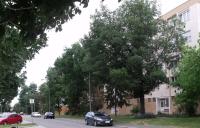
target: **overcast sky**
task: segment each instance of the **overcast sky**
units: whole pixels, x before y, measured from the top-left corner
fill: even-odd
[[[36,83],[38,86],[42,84],[45,80],[46,72],[49,67],[52,67],[56,58],[62,55],[64,48],[69,47],[74,43],[79,41],[83,36],[89,32],[90,21],[90,15],[94,14],[95,10],[95,9],[99,9],[101,1],[102,0],[90,0],[88,7],[82,10],[82,12],[80,15],[76,15],[73,19],[63,25],[63,30],[60,32],[55,33],[54,30],[49,31],[48,34],[48,43],[47,41],[48,46],[40,50],[38,54],[36,54],[35,58],[27,63],[26,68],[27,73],[27,77],[26,84],[28,85],[31,83]],[[167,12],[177,6],[186,1],[187,0],[158,0],[162,14],[166,13]],[[116,9],[119,5],[118,0],[106,0],[102,3],[105,4],[109,9],[113,10]],[[12,104],[16,102],[16,97],[14,101]]]

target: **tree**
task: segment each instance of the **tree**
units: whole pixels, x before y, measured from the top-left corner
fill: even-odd
[[[30,98],[28,94],[29,90],[28,86],[25,85],[20,88],[23,90],[20,91],[19,96],[19,104],[21,107],[21,111],[24,111],[22,112],[29,114],[27,113],[31,113],[31,110],[29,100]]]
[[[5,27],[9,26],[14,27],[15,27],[20,31],[20,35],[23,37],[28,38],[32,40],[34,40],[39,37],[40,38],[46,38],[45,30],[53,28],[56,28],[56,31],[61,30],[61,25],[70,19],[76,14],[81,12],[80,10],[80,6],[78,5],[83,5],[83,7],[87,7],[89,1],[87,0],[77,0],[67,1],[63,0],[58,2],[59,1],[53,0],[50,1],[46,0],[31,0],[27,1],[25,0],[17,1],[7,0],[3,0],[5,1],[1,1],[0,7],[0,12],[1,17],[0,22],[0,30],[1,36],[5,34]],[[78,2],[79,4],[75,3]]]
[[[17,94],[17,88],[21,86],[25,74],[20,75],[20,71],[25,65],[27,60],[31,60],[34,56],[41,48],[46,46],[47,37],[46,36],[46,30],[54,28],[58,31],[61,31],[62,27],[61,26],[70,19],[77,14],[80,14],[81,10],[80,7],[87,7],[89,0],[73,0],[69,1],[63,0],[58,2],[55,0],[21,0],[20,1],[16,0],[0,0],[0,43],[1,41],[0,50],[0,69],[1,75],[0,84],[1,88],[0,89],[2,93],[0,93],[1,99],[5,99],[9,103]],[[11,94],[7,96],[7,90]]]
[[[22,89],[20,93],[19,94],[19,105],[22,107],[20,108],[21,110],[22,111],[30,114],[32,110],[33,111],[38,111],[39,109],[39,95],[37,91],[37,85],[35,83],[31,83],[29,86],[25,85],[22,86]],[[31,99],[34,99],[34,104],[31,105],[29,100]]]
[[[0,82],[0,94],[1,100],[3,99],[8,102],[12,102],[10,101],[17,95],[18,87],[24,84],[25,74],[23,71],[21,74],[21,70],[22,68],[25,64],[27,59],[31,57],[33,51],[31,50],[29,51],[23,47],[22,48],[23,44],[20,38],[16,29],[8,27],[5,32],[6,36],[0,38],[1,45],[0,46],[0,77],[1,75]]]
[[[99,86],[102,88],[106,87],[107,93],[106,91],[105,99],[109,109],[110,108],[115,107],[115,114],[116,112],[116,106],[120,106],[121,107],[128,104],[125,97],[128,95],[126,91],[127,82],[125,83],[127,79],[128,74],[126,74],[126,69],[124,68],[126,64],[127,51],[126,41],[123,37],[124,33],[121,25],[119,21],[121,20],[121,19],[117,17],[116,12],[111,12],[103,6],[101,12],[97,12],[95,13],[97,14],[92,17],[93,21],[91,25],[91,31],[88,36],[85,37],[82,42],[83,46],[86,50],[87,52],[86,54],[88,58],[86,62],[90,68],[89,71],[92,75],[95,82],[91,85],[98,87]]]
[[[86,89],[84,77],[84,74],[82,70],[82,62],[84,55],[84,53],[82,48],[79,44],[75,44],[69,49],[70,48],[65,49],[65,53],[61,56],[63,57],[57,59],[55,63],[55,67],[53,68],[47,73],[47,77],[48,81],[47,83],[50,89],[55,90],[57,90],[50,94],[55,96],[54,97],[58,99],[56,105],[58,109],[61,103],[63,103],[68,105],[69,108],[72,113],[80,113],[85,104],[83,103],[81,99],[85,99],[83,97],[85,93],[84,92]]]
[[[180,53],[180,46],[184,43],[184,38],[182,37],[183,29],[181,29],[181,24],[176,20],[172,20],[172,22],[168,23],[164,21],[159,18],[159,13],[156,8],[156,3],[145,0],[131,0],[126,2],[116,11],[112,12],[108,11],[104,6],[101,11],[102,12],[97,12],[93,17],[93,21],[91,25],[91,31],[88,36],[86,36],[83,42],[83,46],[88,52],[87,54],[92,58],[88,59],[90,64],[93,73],[94,72],[98,76],[97,79],[101,85],[107,85],[107,94],[114,94],[114,89],[118,86],[123,88],[119,94],[123,92],[127,92],[135,98],[140,98],[140,113],[145,114],[144,95],[147,94],[166,80],[162,67],[163,64],[169,62],[172,53]],[[123,83],[112,82],[117,80],[115,73],[120,73],[118,74]],[[121,100],[120,106],[126,104],[126,100]],[[115,106],[115,102],[111,102],[110,106]],[[127,73],[126,78],[122,74]],[[106,99],[112,101],[112,97]],[[124,71],[120,69],[125,69]]]
[[[44,113],[45,112],[49,111],[50,107],[49,109],[50,105],[49,107],[49,101],[50,99],[48,98],[52,98],[50,96],[50,91],[47,85],[47,83],[44,83],[40,85],[39,88],[39,98],[40,96],[39,100],[39,104],[40,112]]]
[[[49,90],[51,99],[51,105],[49,106],[54,106],[49,109],[52,111],[56,110],[55,109],[59,112],[60,112],[59,109],[60,109],[61,99],[64,95],[64,93],[65,89],[64,91],[62,80],[63,82],[63,77],[58,71],[56,68],[49,68],[47,72],[47,77],[46,75],[47,81],[47,86]],[[59,114],[60,116],[60,113]]]
[[[127,72],[125,68],[121,68],[123,69],[112,69],[110,72],[110,85],[112,85],[113,86],[108,86],[107,89],[107,95],[105,100],[107,101],[108,108],[112,108],[114,104],[115,113],[115,117],[117,114],[117,106],[122,107],[124,105],[128,106],[129,105],[126,100],[127,100],[126,98],[130,97],[130,93],[127,90],[129,86],[129,82],[128,79],[130,79]],[[111,100],[112,99],[114,100]]]
[[[180,63],[178,67],[179,70],[177,74],[177,79],[176,83],[181,90],[180,95],[179,93],[176,99],[176,102],[186,113],[190,115],[194,115],[196,111],[200,97],[199,90],[200,92],[200,84],[199,86],[200,80],[199,76],[200,70],[200,61],[199,63],[200,55],[200,50],[199,45],[198,47],[192,48],[189,47],[185,48],[184,53],[183,51],[182,57],[180,61]]]

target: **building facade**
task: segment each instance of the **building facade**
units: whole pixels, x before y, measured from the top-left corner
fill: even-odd
[[[183,35],[186,39],[186,42],[188,46],[196,46],[199,38],[200,28],[200,0],[189,0],[184,3],[178,6],[162,16],[163,19],[169,21],[174,18],[177,18],[181,20],[184,24],[184,28],[185,32]],[[148,95],[146,95],[146,98],[153,98],[157,99],[155,101],[156,110],[155,114],[160,113],[158,112],[170,114],[177,113],[178,113],[178,109],[176,107],[174,103],[174,96],[181,91],[177,88],[173,88],[173,87],[166,84],[162,84]],[[176,80],[175,72],[177,64],[177,60],[174,60],[172,63],[172,68],[167,68],[165,64],[164,67],[164,69],[169,80],[170,81],[172,82]]]

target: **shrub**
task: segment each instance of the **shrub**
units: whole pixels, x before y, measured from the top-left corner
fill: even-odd
[[[137,114],[139,111],[139,107],[138,106],[134,106],[131,111],[132,114]]]
[[[147,113],[143,114],[139,113],[134,116],[134,117],[138,119],[152,118],[153,118],[157,117],[152,113]]]

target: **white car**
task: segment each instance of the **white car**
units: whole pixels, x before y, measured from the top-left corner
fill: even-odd
[[[31,117],[41,117],[41,114],[38,112],[32,112]]]

